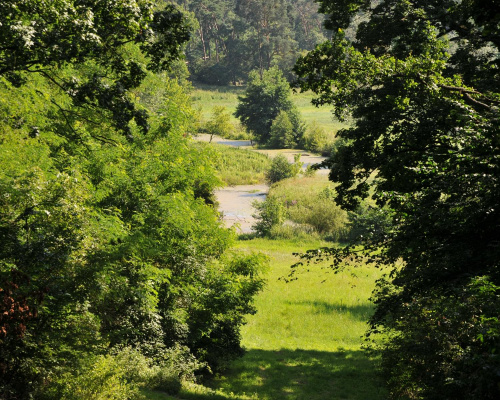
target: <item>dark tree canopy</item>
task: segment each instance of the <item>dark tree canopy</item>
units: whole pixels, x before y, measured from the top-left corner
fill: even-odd
[[[498,314],[485,303],[498,305],[500,278],[500,144],[498,140],[500,124],[500,3],[496,1],[409,1],[405,0],[365,1],[325,1],[320,2],[320,9],[329,15],[327,25],[335,34],[332,41],[322,44],[298,61],[295,70],[300,77],[297,84],[304,90],[312,89],[319,95],[316,104],[332,104],[337,118],[353,117],[353,126],[338,133],[346,143],[326,164],[331,168],[330,178],[338,184],[337,203],[354,211],[363,199],[372,195],[379,205],[388,207],[393,217],[392,228],[363,239],[368,253],[381,248],[378,264],[396,265],[374,294],[377,309],[372,321],[373,332],[384,328],[390,337],[383,351],[394,397],[421,396],[417,398],[490,399],[499,397],[498,376],[500,362],[495,352],[500,342]],[[354,30],[356,36],[348,40],[344,32]],[[341,251],[331,250],[333,254],[340,255]]]
[[[318,13],[318,5],[312,0],[240,0],[236,1],[226,0],[177,0],[177,3],[193,13],[199,25],[193,38],[187,47],[186,54],[193,79],[204,83],[215,84],[228,84],[247,80],[250,71],[257,69],[262,72],[277,64],[289,80],[292,76],[291,69],[301,51],[312,49],[316,43],[325,39],[323,26],[324,16]]]
[[[271,128],[275,119],[279,116],[280,112],[284,112],[288,114],[292,129],[290,132],[290,142],[296,144],[302,140],[304,133],[304,126],[299,113],[291,98],[291,90],[289,85],[282,73],[278,68],[275,67],[263,72],[262,77],[257,70],[251,72],[249,76],[249,81],[246,89],[244,95],[238,97],[239,102],[236,109],[235,116],[240,119],[242,123],[248,130],[252,132],[258,142],[265,145],[270,144],[271,134]]]
[[[49,2],[42,0],[9,0],[0,2],[0,75],[5,77],[16,86],[22,85],[33,74],[40,74],[67,93],[75,105],[95,110],[105,110],[110,114],[116,126],[130,137],[129,121],[134,120],[146,132],[148,128],[146,112],[137,109],[127,94],[129,90],[138,87],[144,78],[146,69],[157,71],[164,69],[181,54],[181,45],[190,38],[190,28],[181,12],[166,3],[162,9],[155,8],[155,2],[151,0],[122,0],[116,1],[58,0]],[[92,62],[100,68],[83,80],[61,74],[61,68],[68,64],[81,65]],[[139,45],[144,55],[133,58],[127,52],[127,44]]]

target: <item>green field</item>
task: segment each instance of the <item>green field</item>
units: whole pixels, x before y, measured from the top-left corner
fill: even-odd
[[[302,274],[298,280],[286,283],[278,278],[286,275],[295,260],[292,253],[328,244],[317,241],[306,242],[258,239],[237,242],[237,248],[246,251],[260,251],[270,256],[271,266],[267,278],[268,282],[266,287],[256,300],[258,314],[248,317],[248,323],[243,330],[243,344],[247,350],[244,357],[234,362],[232,367],[226,374],[206,383],[211,389],[194,385],[184,388],[176,399],[248,399],[271,400],[282,399],[323,400],[328,399],[381,400],[387,398],[383,383],[377,371],[378,359],[369,357],[362,348],[363,340],[362,336],[367,328],[366,321],[374,309],[368,299],[380,271],[365,266],[337,274],[330,273],[319,266],[310,272]],[[168,396],[154,397],[150,395],[149,399],[175,399]]]
[[[244,94],[245,88],[241,86],[229,86],[225,87],[196,84],[191,94],[193,102],[194,108],[201,109],[202,120],[206,121],[210,119],[212,110],[214,106],[224,106],[232,115],[236,109],[238,101],[237,97]],[[306,123],[310,124],[314,121],[328,132],[332,134],[347,125],[335,120],[330,107],[326,106],[318,108],[311,104],[313,97],[312,92],[306,93],[293,93],[292,98],[299,109]],[[238,121],[233,115],[233,122]]]

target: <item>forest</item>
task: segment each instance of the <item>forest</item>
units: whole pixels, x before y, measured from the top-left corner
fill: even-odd
[[[324,16],[318,13],[318,5],[312,0],[240,0],[236,1],[224,0],[207,1],[199,0],[176,0],[177,4],[190,13],[195,22],[196,27],[192,38],[186,48],[186,59],[191,76],[196,81],[209,84],[221,85],[245,83],[251,71],[257,70],[260,74],[274,66],[279,68],[290,81],[294,76],[292,69],[295,61],[302,53],[313,49],[316,44],[324,41],[329,33],[323,26]]]
[[[282,398],[431,399],[498,399],[500,395],[500,139],[500,0],[216,0],[0,0],[0,400],[48,399],[273,399]],[[302,280],[322,299],[287,299],[291,322],[305,303],[327,315],[332,335],[345,338],[328,354],[327,336],[304,336],[318,348],[269,344],[291,327],[289,321],[274,320],[258,327],[269,341],[245,353],[245,329],[267,319],[279,303]],[[237,164],[246,162],[270,185],[267,199],[255,206],[257,222],[250,236],[225,227],[214,191],[235,180]],[[263,373],[247,394],[208,389],[215,382],[230,388],[235,366],[264,371],[271,356],[278,372],[284,357],[308,370],[280,392],[264,382],[272,378]],[[250,153],[236,153],[194,140],[200,133],[251,138],[256,150],[297,149],[325,154],[323,163],[303,170],[299,155],[292,164],[278,154],[271,160]],[[208,122],[192,102],[197,89],[209,84],[238,94],[232,111],[215,106]],[[296,106],[298,96],[309,96],[314,106],[327,108],[334,118],[319,125],[304,117],[305,106]],[[344,367],[346,374],[327,374],[309,387],[314,370],[326,369],[326,362]],[[373,282],[370,299],[351,297],[362,276]],[[363,346],[347,347],[346,331],[365,327]],[[279,246],[297,257],[286,266],[269,261]],[[326,269],[335,284],[322,291],[311,281]],[[337,326],[338,315],[355,318],[355,325]],[[350,394],[364,380],[372,393]],[[321,167],[328,169],[328,184],[314,175]],[[215,89],[206,103],[215,103]],[[274,325],[283,331],[265,332]]]

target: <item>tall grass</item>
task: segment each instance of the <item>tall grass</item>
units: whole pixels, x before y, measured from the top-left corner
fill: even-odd
[[[239,185],[247,185],[265,183],[265,173],[269,168],[272,160],[266,155],[254,151],[232,147],[215,143],[199,143],[198,146],[209,146],[214,150],[215,154],[214,164],[219,177],[225,184],[230,186]]]
[[[333,199],[335,192],[326,175],[317,175],[312,177],[305,176],[286,179],[273,184],[269,191],[267,202],[272,198],[276,199],[285,209],[289,223],[282,226],[274,226],[269,235],[274,238],[287,238],[299,235],[303,237],[313,234],[331,240],[337,241],[346,237],[348,230],[348,217],[346,212],[342,210],[335,204]]]
[[[319,241],[306,241],[254,239],[238,242],[237,247],[243,251],[261,251],[270,257],[272,267],[267,275],[268,284],[264,291],[256,298],[257,314],[248,317],[248,323],[243,330],[243,345],[248,349],[243,358],[235,362],[224,377],[216,377],[210,384],[210,388],[192,385],[184,388],[178,396],[179,399],[214,399],[271,400],[284,399],[307,400],[332,400],[341,399],[364,400],[381,400],[387,397],[382,380],[378,373],[378,359],[370,356],[362,349],[363,335],[367,327],[367,320],[373,311],[373,306],[368,300],[376,279],[381,275],[379,270],[365,266],[361,266],[336,274],[328,273],[327,263],[312,267],[310,272],[301,274],[298,280],[286,283],[278,278],[288,274],[290,267],[296,260],[291,254],[327,244]]]

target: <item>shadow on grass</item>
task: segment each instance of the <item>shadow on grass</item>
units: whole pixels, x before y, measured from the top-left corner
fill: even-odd
[[[233,366],[225,375],[211,382],[209,386],[225,394],[213,397],[202,395],[185,397],[191,399],[249,399],[270,400],[285,399],[308,400],[327,400],[342,399],[365,400],[381,400],[387,398],[387,394],[377,368],[378,361],[368,357],[367,353],[362,350],[329,352],[301,350],[281,350],[277,351],[249,350],[242,359],[235,362]]]
[[[366,321],[372,316],[374,309],[373,304],[367,303],[360,304],[352,306],[348,306],[344,304],[326,302],[324,301],[298,301],[296,302],[288,302],[288,304],[301,306],[305,306],[312,307],[314,313],[319,314],[342,314],[347,315],[354,319],[362,321]]]

